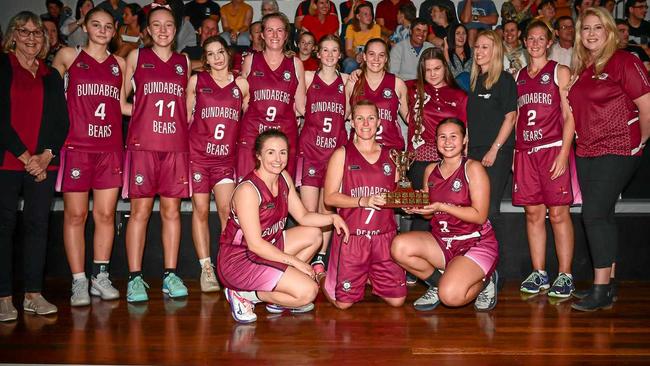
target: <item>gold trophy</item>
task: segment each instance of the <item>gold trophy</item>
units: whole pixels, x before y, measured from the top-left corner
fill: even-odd
[[[412,188],[412,184],[406,175],[408,169],[414,161],[415,156],[415,152],[399,151],[395,149],[391,149],[390,154],[391,160],[395,163],[399,178],[395,191],[383,193],[386,203],[383,207],[392,208],[422,207],[429,204],[429,200],[428,193],[424,192],[416,191]]]

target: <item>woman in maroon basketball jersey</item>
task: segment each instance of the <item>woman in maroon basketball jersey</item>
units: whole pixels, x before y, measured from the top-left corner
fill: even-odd
[[[295,176],[298,135],[298,129],[296,114],[304,115],[305,97],[304,71],[302,63],[298,57],[287,57],[283,51],[288,39],[289,23],[285,15],[280,13],[273,13],[264,16],[262,20],[262,36],[264,40],[264,51],[250,54],[244,60],[242,67],[242,76],[248,80],[251,97],[248,108],[242,120],[238,145],[238,156],[236,170],[237,177],[240,179],[254,169],[255,161],[253,146],[256,136],[261,132],[267,129],[279,129],[285,133],[289,139],[289,160],[287,164],[287,170],[291,176]]]
[[[329,213],[323,202],[323,186],[327,162],[333,152],[347,142],[347,133],[345,127],[345,120],[348,109],[346,105],[345,85],[348,75],[339,73],[337,64],[341,57],[340,40],[336,35],[327,35],[322,38],[318,46],[319,69],[315,72],[311,71],[306,72],[306,84],[307,90],[304,126],[301,131],[299,142],[297,184],[300,188],[300,198],[307,209],[311,212]],[[323,232],[323,247],[311,263],[318,275],[323,273],[325,266],[324,262],[326,251],[331,235],[331,230]]]
[[[233,317],[237,322],[246,323],[255,321],[254,304],[263,301],[268,303],[266,310],[271,313],[281,313],[285,311],[300,313],[311,311],[314,307],[313,302],[318,292],[313,268],[307,263],[322,242],[321,227],[333,225],[346,243],[349,233],[346,223],[337,214],[321,214],[307,211],[300,200],[288,172],[284,172],[288,159],[288,141],[284,133],[273,129],[262,133],[255,139],[256,168],[246,176],[236,189],[232,199],[230,216],[222,234],[217,269],[225,289],[226,298],[230,302]],[[285,229],[288,213],[302,226]]]
[[[424,191],[428,192],[430,204],[422,208],[407,211],[431,218],[431,232],[412,231],[408,233],[398,235],[393,241],[391,251],[393,258],[408,271],[428,283],[432,282],[432,277],[437,269],[445,270],[437,288],[431,285],[419,307],[420,310],[432,310],[442,301],[446,306],[462,306],[475,299],[475,308],[480,311],[491,310],[496,305],[498,244],[490,223],[487,219],[488,214],[490,185],[487,173],[481,163],[462,156],[468,141],[464,122],[451,118],[443,121],[436,127],[437,147],[442,160],[427,167],[424,174]]]
[[[230,201],[235,185],[235,144],[237,140],[241,112],[246,109],[249,97],[247,80],[243,78],[235,78],[231,71],[232,59],[227,43],[219,36],[211,36],[203,42],[203,52],[204,70],[190,77],[187,89],[187,100],[188,120],[192,123],[189,131],[190,145],[190,161],[193,211],[192,216],[192,231],[194,244],[202,270],[200,281],[202,292],[218,291],[219,287],[210,258],[210,239],[208,223],[208,216],[210,209],[210,193],[214,193],[222,231],[225,227],[229,212]]]
[[[95,228],[93,242],[93,266],[90,293],[105,300],[111,300],[119,297],[119,292],[113,287],[109,278],[109,266],[114,236],[114,219],[119,190],[122,184],[123,145],[122,134],[122,115],[121,111],[123,74],[125,63],[121,57],[110,54],[107,50],[115,31],[113,16],[103,8],[97,7],[90,10],[84,19],[83,29],[88,35],[88,44],[78,48],[65,47],[57,53],[52,66],[68,79],[66,92],[70,123],[70,130],[61,153],[61,162],[56,189],[64,194],[64,244],[73,279],[72,286],[71,306],[84,306],[90,304],[89,285],[85,272],[85,230],[89,199],[89,191],[93,190],[93,220]]]
[[[364,61],[359,72],[353,74],[348,83],[352,84],[345,89],[351,106],[358,101],[364,99],[374,102],[379,112],[380,126],[375,139],[389,149],[394,148],[400,151],[404,149],[405,144],[398,114],[406,121],[408,117],[408,104],[407,87],[401,79],[388,72],[389,58],[388,45],[382,38],[375,38],[368,41],[363,52]]]
[[[615,204],[619,196],[640,163],[641,155],[650,134],[650,83],[642,62],[633,55],[617,48],[617,30],[611,15],[603,8],[588,8],[579,18],[576,25],[577,30],[573,57],[572,82],[568,96],[575,120],[576,130],[576,163],[583,199],[582,216],[594,268],[594,284],[589,291],[575,294],[584,299],[572,305],[575,310],[592,311],[611,307],[615,296],[611,281],[613,277],[618,241],[615,219]]]
[[[175,273],[180,242],[180,200],[190,196],[188,129],[185,92],[189,75],[189,60],[184,56],[172,50],[176,28],[175,19],[168,5],[152,8],[148,16],[148,31],[152,40],[152,47],[132,51],[127,58],[124,87],[126,96],[135,88],[133,110],[126,143],[126,154],[122,195],[131,198],[131,211],[126,234],[127,254],[130,274],[127,290],[127,302],[148,301],[147,285],[142,276],[142,264],[147,228],[156,195],[160,196],[160,213],[162,221],[162,242],[164,253],[164,267],[163,292],[172,297],[182,297],[188,294],[187,288]]]
[[[569,68],[548,60],[548,52],[553,42],[552,32],[542,20],[534,20],[528,26],[525,37],[525,43],[529,56],[529,64],[515,74],[518,92],[518,115],[515,131],[515,144],[512,200],[514,205],[525,206],[527,235],[533,268],[533,272],[523,281],[520,288],[522,292],[535,294],[548,289],[548,296],[565,298],[570,296],[574,289],[571,271],[574,243],[573,226],[568,206],[573,202],[575,192],[571,188],[571,173],[570,160],[575,129],[574,121],[566,98],[570,76]],[[559,273],[551,286],[545,265],[546,253],[546,228],[545,221],[547,209],[553,231],[559,265]]]

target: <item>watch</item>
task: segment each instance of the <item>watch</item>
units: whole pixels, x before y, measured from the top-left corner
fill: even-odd
[[[477,22],[479,17],[477,16],[479,15],[473,15],[472,17],[472,21]]]

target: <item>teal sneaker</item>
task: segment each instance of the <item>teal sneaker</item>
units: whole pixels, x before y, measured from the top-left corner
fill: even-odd
[[[170,273],[164,278],[162,288],[162,292],[169,295],[169,297],[174,298],[183,297],[188,296],[188,289],[184,284],[181,278],[174,273]]]
[[[127,302],[131,303],[138,302],[148,301],[148,297],[147,290],[150,286],[143,280],[142,276],[136,276],[128,282],[127,289]]]

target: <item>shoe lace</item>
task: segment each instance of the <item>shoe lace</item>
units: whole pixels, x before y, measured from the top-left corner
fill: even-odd
[[[183,285],[183,282],[181,278],[177,276],[172,273],[167,278],[169,288],[170,287],[179,287]]]
[[[145,288],[149,289],[149,285],[139,276],[130,281],[129,284],[133,290],[142,290]]]
[[[554,287],[563,287],[569,285],[571,280],[570,279],[568,276],[564,275],[560,275],[555,281],[554,283]]]
[[[438,288],[436,287],[430,287],[422,297],[423,300],[431,300],[437,298],[438,294]]]
[[[481,291],[477,297],[476,302],[480,304],[484,304],[488,303],[489,299],[487,293],[488,292],[484,289],[485,290]]]
[[[216,280],[215,274],[214,271],[215,266],[213,264],[209,263],[205,263],[202,269],[205,274],[207,280],[211,282],[212,281]]]
[[[77,292],[82,292],[87,289],[87,281],[79,280],[77,281],[73,281],[72,288],[72,292],[75,294],[79,293]]]
[[[528,276],[524,282],[530,282],[535,284],[539,284],[543,283],[543,279],[541,274],[539,272],[535,271]]]
[[[243,313],[250,313],[254,311],[254,306],[252,302],[238,294],[237,292],[233,291],[232,292],[232,296],[236,298],[242,307]],[[274,306],[278,306],[280,305],[276,305]]]
[[[99,285],[100,286],[104,288],[110,287],[112,284],[112,283],[106,274],[106,276],[102,276],[101,274],[97,276],[96,281]]]

